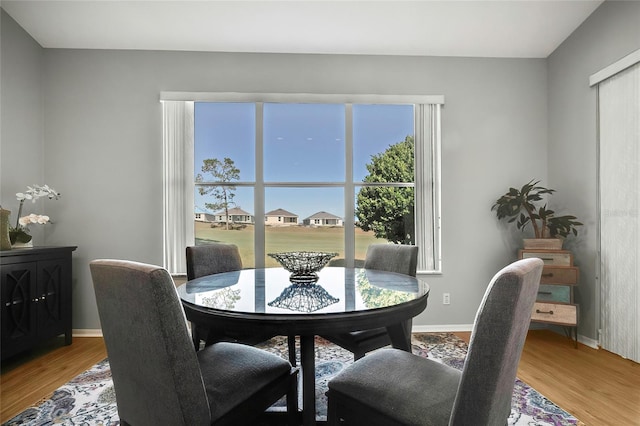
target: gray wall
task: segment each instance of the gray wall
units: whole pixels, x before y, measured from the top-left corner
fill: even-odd
[[[599,317],[599,283],[596,275],[597,251],[597,184],[596,127],[596,88],[589,88],[589,76],[630,53],[640,48],[640,2],[616,2],[606,1],[548,58],[549,142],[548,154],[549,174],[549,185],[558,190],[556,207],[560,210],[566,210],[578,216],[586,225],[580,233],[580,238],[568,242],[568,248],[575,251],[575,262],[580,268],[580,281],[575,294],[580,305],[580,334],[594,339],[598,339]]]
[[[12,212],[11,221],[15,226],[19,203],[16,199],[15,193],[25,191],[27,185],[44,184],[43,110],[42,72],[44,53],[44,49],[29,36],[2,10],[0,52],[1,52],[0,91],[1,104],[0,125],[0,205]],[[31,227],[35,243],[43,243],[42,227]],[[38,208],[37,213],[45,213],[44,199],[35,204],[28,207]]]
[[[44,172],[47,182],[63,193],[63,199],[48,203],[47,210],[56,221],[47,234],[47,244],[79,245],[74,255],[74,329],[96,329],[99,325],[87,262],[96,258],[123,258],[160,264],[162,260],[161,106],[158,99],[160,91],[291,92],[327,93],[442,94],[447,99],[443,112],[442,195],[443,275],[426,277],[431,286],[430,306],[414,321],[414,325],[470,325],[487,284],[495,272],[515,258],[521,235],[506,231],[490,210],[493,201],[512,185],[520,185],[533,178],[547,180],[547,75],[545,59],[488,59],[425,57],[357,56],[72,50],[45,49],[43,63],[45,156]],[[451,292],[451,305],[442,306],[442,292]],[[2,182],[3,190],[14,192],[15,188]],[[7,174],[19,166],[9,163]]]

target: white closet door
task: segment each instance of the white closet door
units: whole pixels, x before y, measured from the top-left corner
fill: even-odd
[[[605,349],[640,363],[640,148],[640,64],[637,64],[599,83],[600,173],[600,227],[601,321],[602,331],[601,345]]]

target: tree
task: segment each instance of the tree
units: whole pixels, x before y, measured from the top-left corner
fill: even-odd
[[[232,185],[220,185],[216,186],[200,186],[198,188],[200,195],[210,195],[217,201],[213,203],[205,203],[206,208],[214,211],[224,209],[226,218],[226,229],[229,230],[229,207],[233,205],[236,187]],[[240,176],[240,170],[235,167],[234,161],[229,158],[225,157],[223,161],[216,159],[205,159],[201,168],[202,173],[209,173],[213,177],[212,181],[217,182],[230,182],[239,180]],[[196,177],[196,182],[204,182],[203,175],[199,173]]]
[[[393,306],[408,301],[414,297],[411,293],[403,293],[378,287],[371,284],[367,278],[365,271],[360,271],[357,276],[356,285],[365,307],[369,309]]]
[[[410,244],[414,242],[413,212],[414,208],[414,187],[381,187],[371,186],[360,189],[357,196],[356,216],[359,222],[360,228],[365,231],[372,230],[377,238],[383,238],[395,243],[401,243]],[[414,140],[412,136],[407,136],[405,140],[389,146],[383,153],[373,155],[370,162],[366,166],[369,173],[363,181],[368,182],[414,182]]]

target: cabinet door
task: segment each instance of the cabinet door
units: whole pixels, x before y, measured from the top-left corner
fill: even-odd
[[[36,262],[3,265],[1,269],[1,324],[2,334],[1,341],[3,358],[18,352],[31,345],[37,337],[36,310],[34,305],[36,284]]]
[[[37,265],[37,284],[36,288],[38,332],[39,337],[43,338],[55,336],[66,332],[70,325],[71,298],[70,279],[70,262],[64,259],[51,259],[53,260],[39,261]]]

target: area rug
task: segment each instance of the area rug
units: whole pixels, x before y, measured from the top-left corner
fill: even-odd
[[[19,425],[30,425],[35,426],[54,425],[115,426],[120,425],[108,361],[105,359],[58,389],[48,398],[29,408],[4,424],[8,426]],[[580,421],[547,399],[525,383],[517,379],[513,395],[511,415],[508,420],[509,425],[525,426],[562,425],[583,425]],[[316,393],[317,417],[320,421],[326,418],[326,396],[327,382],[353,361],[353,354],[321,338],[316,338]],[[467,347],[466,343],[450,333],[414,333],[412,338],[413,354],[434,359],[461,370],[466,355]],[[286,337],[277,337],[258,346],[288,359]]]

